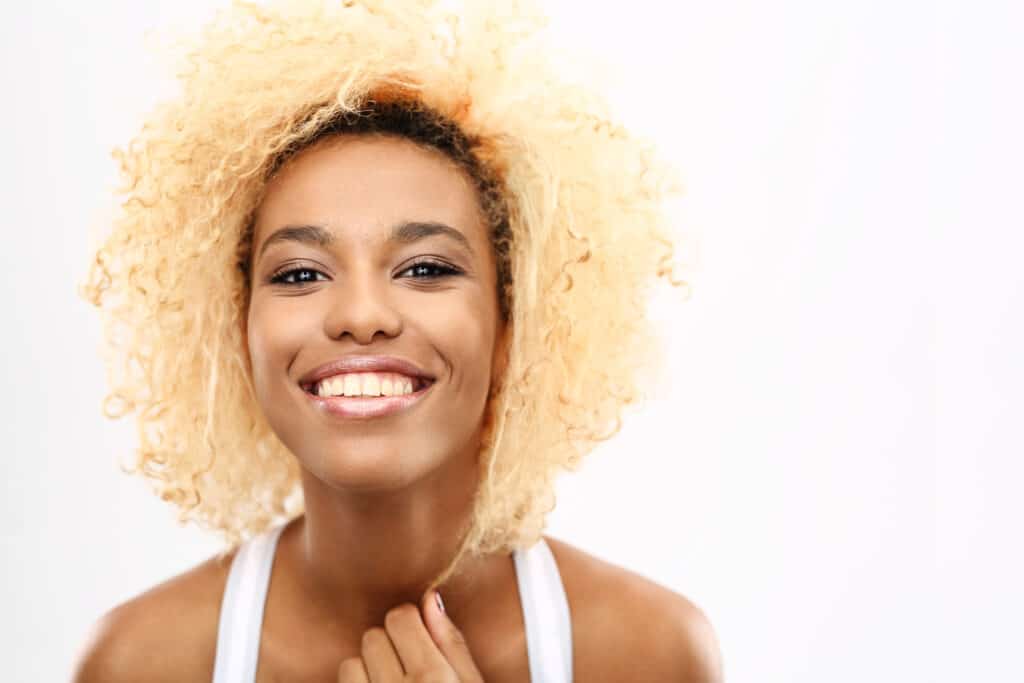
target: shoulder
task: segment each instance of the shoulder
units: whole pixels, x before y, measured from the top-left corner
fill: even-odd
[[[92,625],[79,652],[72,680],[76,683],[135,681],[173,681],[212,678],[220,604],[232,555],[213,557],[194,567],[109,610]]]
[[[722,680],[722,662],[717,638],[709,621],[700,609],[685,597],[640,575],[597,558],[565,542],[545,536],[556,560],[569,603],[573,633],[573,661],[575,678],[588,681],[615,680],[668,680],[692,683],[717,683]]]

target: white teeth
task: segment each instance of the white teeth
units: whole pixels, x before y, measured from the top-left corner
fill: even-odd
[[[329,378],[318,382],[315,388],[315,393],[319,396],[327,396],[334,395],[341,392],[340,383],[340,377],[338,381]]]
[[[413,393],[413,379],[405,376],[392,373],[348,373],[319,381],[315,388],[315,393],[319,396],[389,396]]]

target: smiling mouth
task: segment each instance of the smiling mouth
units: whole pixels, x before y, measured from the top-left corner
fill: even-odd
[[[391,398],[418,394],[432,385],[435,380],[423,377],[412,377],[386,373],[349,373],[328,378],[319,382],[300,384],[302,390],[314,397],[324,399],[350,398],[355,399]]]
[[[316,384],[304,384],[303,389],[313,406],[323,415],[328,415],[338,419],[353,420],[363,420],[401,415],[415,408],[420,402],[425,400],[435,382],[429,379],[405,377],[412,384],[401,388],[401,393],[393,393],[389,395],[330,395],[318,395],[315,390],[325,391]],[[337,389],[329,384],[327,391],[332,392]],[[368,391],[373,392],[372,381]]]

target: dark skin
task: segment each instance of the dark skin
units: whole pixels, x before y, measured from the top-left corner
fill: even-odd
[[[291,159],[271,181],[257,213],[247,337],[257,397],[273,429],[299,461],[307,511],[281,534],[268,592],[257,675],[259,681],[396,681],[424,673],[449,681],[529,681],[529,670],[521,606],[511,554],[501,553],[470,561],[459,575],[441,587],[446,612],[439,611],[425,587],[453,554],[479,477],[477,461],[484,408],[490,388],[504,370],[506,329],[499,316],[494,257],[473,184],[445,155],[391,136],[325,139]],[[548,536],[571,608],[575,678],[582,681],[718,681],[721,675],[717,643],[705,617],[682,596]],[[211,680],[220,603],[231,557],[223,563],[213,559],[113,609],[98,622],[77,664],[75,681]],[[350,354],[394,355],[410,360],[437,378],[428,395],[407,412],[369,419],[341,418],[315,410],[297,379],[321,363]],[[282,227],[316,225],[330,237],[329,244],[268,239]],[[411,221],[446,225],[463,239],[440,232],[395,240],[395,227]]]

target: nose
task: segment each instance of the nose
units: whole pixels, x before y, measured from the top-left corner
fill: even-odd
[[[367,267],[360,272],[354,269],[341,276],[332,289],[331,306],[325,317],[325,332],[331,339],[339,339],[348,333],[360,345],[369,345],[379,332],[386,337],[394,337],[401,333],[402,319],[389,294],[390,280],[377,273],[371,273]]]

